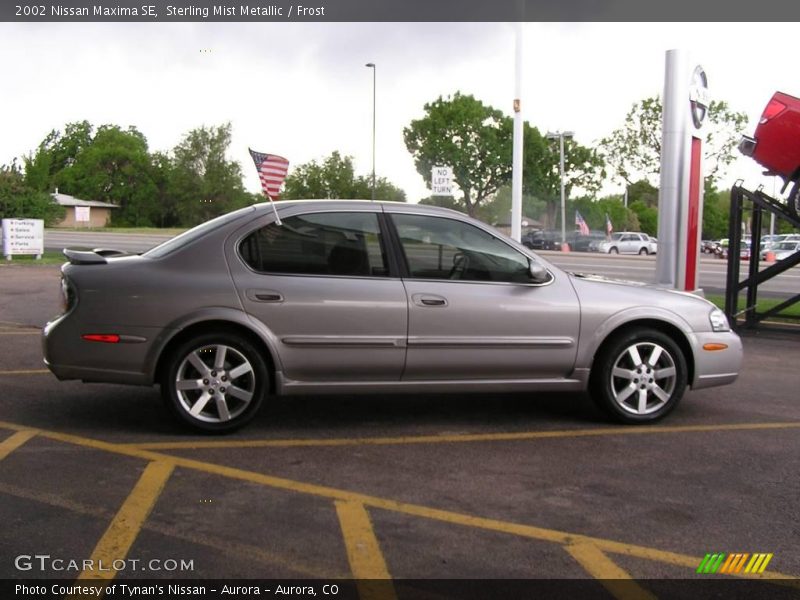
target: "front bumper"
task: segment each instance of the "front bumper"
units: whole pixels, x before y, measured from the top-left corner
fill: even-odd
[[[695,363],[694,376],[691,385],[692,389],[700,389],[733,383],[738,376],[743,360],[743,349],[740,337],[735,332],[730,331],[726,332],[705,332],[695,334]],[[727,348],[720,350],[708,350],[703,347],[709,344],[724,344]]]

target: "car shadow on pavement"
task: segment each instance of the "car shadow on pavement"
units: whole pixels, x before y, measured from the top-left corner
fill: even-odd
[[[514,431],[533,428],[546,429],[608,423],[586,394],[578,393],[476,393],[470,394],[324,395],[283,397],[268,397],[253,421],[228,437],[244,438],[315,437],[433,434],[443,431]],[[161,400],[158,388],[134,387],[100,384],[88,386],[77,382],[61,382],[57,395],[47,390],[7,395],[5,401],[0,401],[1,419],[23,425],[106,439],[126,441],[130,438],[172,436],[199,436],[178,423]]]

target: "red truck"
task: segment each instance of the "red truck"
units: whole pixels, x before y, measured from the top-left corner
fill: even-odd
[[[796,216],[800,216],[800,99],[781,92],[776,92],[768,103],[761,116],[753,137],[743,136],[739,148],[742,153],[751,157],[767,169],[767,174],[780,176],[784,181],[783,191],[792,183],[787,205]]]

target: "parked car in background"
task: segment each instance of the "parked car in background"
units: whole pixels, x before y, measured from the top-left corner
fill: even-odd
[[[711,240],[705,240],[701,242],[701,252],[709,254],[717,254],[720,248],[719,241]]]
[[[529,249],[538,250],[553,250],[557,251],[561,249],[561,234],[559,231],[545,230],[534,230],[523,235],[520,242]]]
[[[761,251],[761,260],[766,260],[768,251],[774,253],[775,260],[783,260],[791,256],[800,250],[800,241],[784,241]]]
[[[617,254],[632,254],[647,255],[651,253],[651,245],[650,238],[647,234],[636,232],[620,232],[612,234],[610,239],[597,243],[597,251],[602,253]]]
[[[606,239],[605,233],[593,232],[588,235],[582,235],[576,232],[575,232],[567,236],[567,241],[571,251],[584,252],[596,251],[592,249],[592,245],[600,242]]]
[[[743,136],[739,148],[742,153],[751,157],[767,169],[768,174],[780,176],[784,181],[784,189],[791,184],[788,200],[788,206],[795,215],[800,215],[800,99],[781,92],[776,92],[765,107],[753,136]]]
[[[742,363],[742,344],[721,310],[696,295],[562,271],[490,226],[448,209],[392,202],[326,200],[278,202],[247,207],[209,221],[139,255],[126,256],[103,251],[64,250],[70,262],[62,267],[63,312],[43,328],[44,362],[59,379],[161,386],[163,400],[183,423],[204,432],[228,432],[249,422],[269,395],[372,393],[377,403],[388,393],[590,391],[597,404],[618,420],[630,423],[654,422],[675,409],[688,386],[697,389],[733,383]]]
[[[750,243],[750,239],[742,239],[740,246],[740,259],[744,260],[748,260],[751,254]],[[719,248],[716,255],[719,258],[727,260],[729,248],[729,239],[723,239],[719,241]]]

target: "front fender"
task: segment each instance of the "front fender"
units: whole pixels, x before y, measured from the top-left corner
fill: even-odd
[[[684,337],[693,351],[696,346],[696,337],[689,323],[678,314],[660,307],[646,306],[625,309],[605,318],[598,315],[584,314],[581,323],[581,339],[575,368],[591,369],[594,357],[602,344],[609,336],[622,327],[638,322],[643,323],[656,321],[668,324],[679,331]],[[696,360],[693,355],[687,357],[687,362]]]

